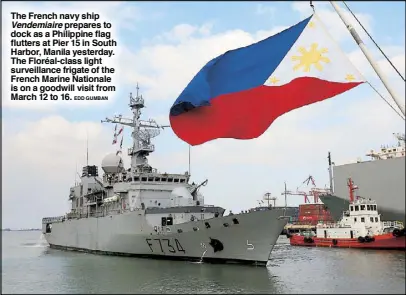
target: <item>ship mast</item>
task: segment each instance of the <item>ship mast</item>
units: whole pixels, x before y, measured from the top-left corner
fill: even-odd
[[[354,28],[349,22],[345,15],[342,12],[339,6],[333,1],[329,1],[347,28],[351,35],[354,39],[369,62],[380,79],[404,116],[405,116],[405,108],[402,103],[399,97],[394,90],[389,84],[387,79],[378,65],[373,59],[367,48]]]
[[[133,114],[133,118],[125,118],[121,115],[115,116],[112,119],[108,118],[100,122],[105,122],[119,124],[131,127],[132,131],[131,135],[133,140],[132,147],[128,149],[128,154],[131,158],[131,170],[132,174],[146,172],[150,172],[152,168],[148,164],[147,156],[154,151],[155,148],[150,139],[160,135],[160,130],[170,126],[159,125],[152,119],[147,120],[149,121],[140,120],[141,113],[141,109],[145,107],[143,97],[139,93],[139,88],[137,83],[137,91],[135,99],[130,92],[130,101],[129,106]]]

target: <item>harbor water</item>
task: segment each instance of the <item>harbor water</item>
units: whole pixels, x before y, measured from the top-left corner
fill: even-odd
[[[281,236],[274,250],[268,267],[259,267],[182,262],[106,256],[61,251],[50,249],[38,231],[2,232],[2,294],[13,293],[51,293],[55,294],[124,293],[242,293],[284,294],[291,293],[337,293],[405,294],[405,251],[381,251],[346,249],[291,247],[287,238]]]

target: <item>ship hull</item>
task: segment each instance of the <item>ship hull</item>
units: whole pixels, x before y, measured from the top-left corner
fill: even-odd
[[[343,198],[334,195],[326,194],[328,195],[319,196],[319,198],[326,206],[329,210],[332,216],[335,221],[339,221],[341,219],[343,211],[348,210],[349,206],[349,201]],[[400,208],[392,208],[385,205],[384,200],[381,200],[381,204],[377,202],[379,207],[379,211],[382,217],[382,220],[395,221],[400,221],[404,223],[406,222],[405,213],[404,209]]]
[[[287,218],[281,218],[284,210],[278,209],[246,213],[178,224],[171,226],[171,233],[166,232],[156,233],[146,222],[145,216],[137,211],[96,218],[87,218],[67,220],[60,222],[53,223],[51,233],[46,233],[44,224],[43,229],[45,237],[51,248],[79,251],[101,254],[130,256],[161,259],[169,259],[211,262],[225,262],[261,265],[266,265],[274,245],[287,222]],[[220,241],[223,247],[217,248],[209,244],[215,240]],[[210,223],[210,228],[206,228],[206,222]],[[237,219],[238,225],[232,220]],[[183,230],[180,234],[177,229]]]
[[[349,198],[348,188],[347,184],[348,178],[351,178],[358,187],[357,195],[366,198],[370,198],[376,201],[383,220],[395,220],[405,222],[405,157],[401,157],[391,159],[370,161],[336,166],[333,166],[334,182],[334,195],[320,196],[321,201],[329,208],[334,218],[337,220],[341,217],[343,211],[348,210]]]
[[[357,239],[343,239],[321,238],[314,237],[306,239],[304,236],[294,235],[290,237],[290,245],[295,246],[318,247],[350,248],[368,249],[391,250],[406,250],[406,240],[404,235],[397,237],[393,236],[392,233],[388,233],[374,237],[374,241],[366,242],[361,242]]]

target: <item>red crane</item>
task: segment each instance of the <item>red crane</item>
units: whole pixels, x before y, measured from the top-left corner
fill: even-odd
[[[299,195],[304,197],[304,203],[311,203],[309,197],[313,195],[313,202],[317,204],[319,200],[318,195],[321,193],[325,193],[329,191],[328,189],[324,189],[318,188],[317,189],[315,181],[313,177],[314,176],[309,175],[309,177],[301,183],[304,184],[309,185],[310,181],[312,185],[313,186],[309,192],[301,191],[299,191],[299,187],[296,191],[286,190],[281,194],[286,196],[289,195]]]

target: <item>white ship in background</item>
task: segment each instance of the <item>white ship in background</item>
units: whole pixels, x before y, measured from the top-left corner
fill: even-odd
[[[347,182],[350,177],[358,187],[360,196],[374,199],[380,206],[380,211],[383,219],[395,221],[396,220],[406,222],[405,213],[405,157],[406,151],[404,134],[394,134],[398,141],[397,145],[389,146],[382,146],[378,151],[370,150],[366,155],[372,158],[367,161],[358,160],[357,162],[340,165],[330,165],[333,175],[333,189],[334,193],[320,196],[321,200],[330,210],[335,219],[338,220],[349,203],[348,197],[348,187]]]
[[[133,113],[133,118],[115,117],[104,121],[131,127],[133,143],[127,154],[131,157],[131,168],[124,169],[122,158],[116,153],[109,154],[102,160],[103,177],[99,178],[97,166],[84,166],[80,183],[70,188],[69,199],[72,205],[71,212],[59,217],[42,218],[42,231],[51,248],[106,254],[157,258],[191,260],[214,262],[227,262],[266,265],[274,245],[288,220],[283,209],[270,208],[246,213],[224,216],[224,208],[204,204],[204,197],[198,190],[207,184],[207,179],[198,185],[189,183],[190,177],[188,172],[183,174],[161,173],[148,164],[147,156],[155,150],[155,146],[151,143],[151,138],[159,135],[159,131],[165,127],[158,125],[153,119],[146,121],[140,120],[141,110],[144,106],[144,99],[138,95],[134,98],[130,95],[130,107]]]
[[[371,150],[366,154],[372,158],[369,162],[360,160],[355,163],[340,165],[332,165],[329,153],[330,192],[319,196],[322,201],[329,209],[335,219],[339,220],[343,211],[347,210],[349,205],[347,180],[351,178],[358,187],[360,196],[374,199],[379,205],[382,218],[389,221],[405,221],[405,135],[395,134],[399,141],[397,146],[387,147],[383,147],[378,151]],[[404,103],[404,97],[399,96],[393,87],[389,84],[389,80],[381,69],[377,62],[375,62],[366,46],[339,6],[335,1],[329,1],[358,46],[364,55],[392,98],[397,107],[392,106],[373,86],[374,91],[397,113],[404,123],[406,113]],[[345,4],[348,10],[358,22],[386,59],[404,82],[405,79],[362,25],[360,21],[347,5]],[[377,120],[379,120],[379,114],[377,114]]]

